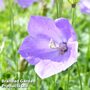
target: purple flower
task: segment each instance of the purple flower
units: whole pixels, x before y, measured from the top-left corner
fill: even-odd
[[[79,3],[80,8],[82,13],[90,14],[90,0],[81,0]]]
[[[26,59],[30,64],[35,65],[35,72],[43,79],[58,73],[65,70],[77,61],[77,53],[78,43],[76,39],[76,35],[73,28],[67,19],[63,18],[56,19],[55,21],[49,18],[40,16],[31,16],[28,27],[28,31],[29,35],[25,38],[20,48],[19,47],[19,52],[22,56],[22,57]]]
[[[22,8],[26,8],[31,5],[38,0],[16,0],[18,3]]]

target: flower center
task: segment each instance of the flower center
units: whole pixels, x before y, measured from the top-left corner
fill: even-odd
[[[58,49],[59,47],[59,51],[62,56],[65,52],[67,52],[68,49],[67,44],[66,42],[62,42],[61,44],[60,42]]]
[[[49,46],[50,48],[59,50],[59,54],[63,55],[66,51],[67,52],[68,49],[67,44],[66,42],[59,43],[59,45],[57,44],[51,39],[49,43]]]

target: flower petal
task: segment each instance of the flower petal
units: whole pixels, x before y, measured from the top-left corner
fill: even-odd
[[[31,36],[26,37],[24,41],[19,49],[19,52],[22,56],[23,57],[31,64],[35,64],[38,63],[38,58],[41,59],[45,60],[43,59],[49,59],[53,61],[60,62],[62,60],[63,61],[69,58],[70,54],[70,50],[67,51],[64,55],[60,55],[59,53],[60,52],[56,50],[58,49],[53,49],[49,47],[49,40],[50,42],[49,38],[45,37],[42,37],[42,35],[37,38],[29,37]]]
[[[67,19],[63,18],[60,18],[55,20],[56,25],[63,34],[65,37],[68,42],[69,37],[70,38],[72,38],[72,40],[76,40],[76,35],[73,28]]]
[[[55,62],[50,60],[40,60],[40,62],[39,63],[35,65],[35,71],[40,77],[41,78],[43,79],[51,76],[65,70],[69,67],[76,62],[78,52],[77,51],[78,46],[78,42],[76,41],[72,43],[71,42],[67,44],[72,48],[71,50],[71,54],[69,58],[70,59],[68,59],[64,61],[59,62]]]
[[[18,4],[23,8],[26,8],[38,0],[17,0]]]
[[[30,35],[34,37],[39,37],[37,36],[43,35],[48,37],[52,39],[57,42],[61,42],[64,38],[60,30],[56,27],[55,22],[51,19],[46,17],[38,16],[31,16],[28,27],[28,31]]]

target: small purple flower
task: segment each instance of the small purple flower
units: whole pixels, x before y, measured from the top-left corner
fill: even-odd
[[[18,3],[22,8],[26,8],[31,5],[38,0],[16,0]]]
[[[77,61],[77,55],[78,43],[76,39],[76,35],[73,28],[67,19],[63,18],[56,19],[55,21],[49,18],[40,16],[31,16],[28,27],[28,30],[29,36],[26,37],[23,42],[20,48],[19,47],[19,52],[23,58],[25,58],[30,64],[35,65],[35,72],[43,79],[58,73],[65,70]]]
[[[82,13],[90,14],[90,0],[80,0],[79,5]]]

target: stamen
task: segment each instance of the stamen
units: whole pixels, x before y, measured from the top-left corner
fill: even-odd
[[[59,50],[61,55],[62,55],[68,50],[67,43],[63,42],[64,43],[60,43],[59,46]]]
[[[55,49],[56,47],[56,46],[55,42],[51,39],[49,45],[50,48]]]
[[[49,47],[52,49],[57,49],[58,50],[60,55],[62,55],[68,50],[67,43],[65,42],[63,42],[58,45],[56,44],[54,40],[51,39],[49,43]]]

